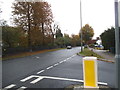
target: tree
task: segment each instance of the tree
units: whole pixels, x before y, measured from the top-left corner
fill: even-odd
[[[52,14],[50,6],[51,7],[47,2],[37,2],[33,5],[34,11],[33,15],[34,13],[33,18],[34,16],[34,20],[33,20],[36,27],[40,27],[42,35],[41,39],[42,37],[42,42],[44,46],[45,42],[44,44],[46,36],[47,35],[48,35],[47,38],[50,34],[52,37],[53,34],[51,29],[51,25],[53,21],[52,18],[53,20],[53,15]],[[37,6],[39,7],[36,7]]]
[[[7,23],[8,22],[4,20],[0,20],[1,24],[0,22],[0,26],[4,27],[2,26],[8,26]]]
[[[92,27],[90,26],[88,25],[90,24],[86,24],[83,28],[82,26],[82,38],[84,43],[85,43],[86,45],[87,41],[91,40],[94,35],[94,31]],[[81,36],[81,32],[80,30],[80,34]]]
[[[80,45],[80,39],[79,35],[76,35],[72,34],[71,41],[72,46],[76,46]]]
[[[32,19],[31,15],[32,17],[32,11],[31,2],[19,2],[15,1],[17,2],[13,3],[13,13],[12,11],[14,18],[15,16],[14,21],[15,25],[22,27],[23,27],[23,30],[27,33],[28,39],[28,46],[31,47],[31,29],[32,23],[31,25]]]
[[[11,48],[20,46],[20,43],[23,42],[24,42],[25,38],[23,41],[23,38],[21,42],[21,37],[23,37],[24,36],[21,30],[19,30],[21,29],[17,27],[3,26],[2,29],[2,39],[4,48]]]
[[[64,47],[65,45],[64,38],[62,37],[60,37],[55,40],[56,45],[60,47]]]
[[[64,43],[66,46],[71,45],[71,39],[68,34],[64,34]]]
[[[103,32],[100,36],[102,41],[102,43],[105,49],[109,49],[109,51],[111,47],[115,47],[115,29],[116,28],[112,27],[110,28],[109,28]]]
[[[13,14],[15,18],[14,19],[14,23],[18,26],[22,27],[27,34],[28,36],[28,43],[29,47],[30,47],[37,42],[37,43],[39,44],[38,45],[41,44],[42,41],[42,45],[44,45],[45,39],[47,37],[48,33],[51,35],[52,35],[51,33],[50,26],[53,20],[52,20],[53,18],[50,6],[47,2],[43,1],[39,2],[19,2],[15,1],[17,2],[13,3]],[[36,36],[32,34],[36,34],[37,31],[37,36],[35,37],[33,36]],[[38,37],[38,41],[36,37],[38,36]],[[38,34],[39,32],[39,36]],[[41,43],[39,43],[38,42],[40,42]]]
[[[56,38],[63,37],[63,35],[59,26],[57,24],[56,26]]]

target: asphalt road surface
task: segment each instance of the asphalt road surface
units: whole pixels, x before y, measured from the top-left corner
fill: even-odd
[[[3,73],[2,72],[3,77],[3,88],[15,88],[19,90],[21,89],[32,88],[64,88],[71,85],[78,84],[83,84],[83,74],[82,57],[75,54],[79,52],[80,52],[80,47],[74,47],[76,48],[59,50],[57,51],[47,52],[35,55],[25,57],[21,58],[14,59],[8,60],[3,61],[3,69],[2,67]],[[115,67],[114,63],[110,63],[101,61],[97,61],[98,63],[98,78],[99,84],[103,84],[107,83],[110,87],[114,88],[115,86]]]

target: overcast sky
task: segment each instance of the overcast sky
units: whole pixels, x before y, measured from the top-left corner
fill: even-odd
[[[114,26],[114,0],[81,0],[82,2],[82,25],[89,24],[94,30],[95,34],[94,38],[99,36],[103,31],[110,27]],[[80,0],[44,0],[49,2],[50,5],[51,3],[51,8],[53,13],[54,19],[55,22],[59,23],[60,26],[63,33],[67,33],[71,35],[72,34],[78,34],[80,30]],[[2,6],[0,5],[2,9],[2,14],[0,18],[7,20],[10,25],[11,21],[10,23],[11,13],[11,8],[12,2],[15,0],[0,0],[1,3],[2,1]]]

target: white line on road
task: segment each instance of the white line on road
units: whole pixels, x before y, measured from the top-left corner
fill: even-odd
[[[65,60],[62,61],[66,62],[66,58]]]
[[[84,80],[73,79],[65,78],[56,77],[44,76],[45,78],[52,79],[62,80],[71,81],[78,82],[82,82],[83,84]],[[102,82],[98,82],[98,84],[107,85],[109,84]]]
[[[71,59],[69,58],[71,57],[67,58],[67,60]]]
[[[83,82],[83,80],[71,79],[66,78],[54,77],[48,76],[44,76],[45,78],[52,79],[63,80],[70,81]]]
[[[51,76],[36,76],[36,75],[32,75],[32,79],[33,77],[37,77],[38,78],[30,82],[31,84],[34,84],[37,83],[39,81],[45,78],[45,79],[56,79],[56,80],[65,80],[66,81],[80,82],[83,83],[84,82],[84,80],[78,80],[78,79],[61,78],[61,77],[51,77]],[[102,84],[102,85],[108,85],[107,83],[104,83],[104,82],[98,82],[98,84]],[[26,80],[28,80],[27,78]],[[28,76],[31,77],[31,76]],[[29,79],[30,79],[30,78]]]
[[[64,61],[63,59],[62,63],[66,62]]]
[[[39,74],[45,71],[46,70],[42,70],[38,72],[36,73]]]
[[[107,85],[109,84],[102,82],[98,82],[98,84]]]
[[[65,60],[67,60],[71,59],[71,57],[70,57]]]
[[[53,65],[55,66],[60,65],[57,63],[55,64]]]
[[[34,84],[43,79],[45,77],[41,77],[39,76],[40,77],[30,82],[32,84]]]
[[[38,77],[40,76],[32,75],[30,76],[29,76],[26,78],[19,81],[24,82],[34,77]]]
[[[77,55],[74,55],[70,57],[65,60],[68,60],[74,57],[75,56]]]
[[[6,87],[5,88],[5,89],[9,89],[15,87],[17,85],[14,84],[12,84]]]
[[[30,83],[34,84],[43,79],[44,77],[43,76],[31,75],[32,76],[28,76],[28,77],[19,81],[24,82],[32,78],[36,78],[34,77],[38,78],[34,80],[30,82]]]
[[[70,59],[68,58],[67,58],[66,61]]]
[[[82,82],[83,84],[84,80],[72,79],[66,78],[56,77],[46,76],[42,76],[32,75],[28,77],[19,81],[24,82],[32,78],[36,77],[38,78],[34,80],[29,83],[34,84],[41,80],[45,78],[50,79],[64,80],[68,81],[81,82]],[[17,85],[13,84],[12,84],[6,87],[7,88],[11,88]],[[98,82],[98,84],[107,85],[107,83],[102,82]]]
[[[53,68],[53,66],[50,66],[46,69],[50,70],[49,69]]]
[[[52,79],[63,80],[70,81],[79,82],[83,83],[85,81],[83,80],[74,79],[64,78],[56,77],[46,76],[42,76],[42,77],[50,79]],[[109,84],[102,82],[98,82],[98,84],[107,85]]]
[[[74,55],[64,60],[59,62],[60,63],[57,63],[52,66],[47,67],[46,69],[48,70],[54,67],[55,66],[56,66],[64,62],[65,62],[75,56],[77,55]],[[39,74],[45,71],[46,70],[42,70],[38,72],[36,73]],[[36,58],[39,58],[37,55]]]
[[[72,57],[76,56],[76,54],[72,56]]]
[[[60,61],[59,64],[63,63],[63,61]]]
[[[37,56],[36,56],[36,58],[41,58]]]
[[[21,87],[16,90],[23,90],[27,88],[28,87],[21,86],[23,87]]]

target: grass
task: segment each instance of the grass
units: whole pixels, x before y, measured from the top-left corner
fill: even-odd
[[[11,55],[7,55],[3,57],[2,56],[2,60],[6,60],[11,59],[19,58],[27,56],[35,55],[41,53],[53,51],[55,51],[60,50],[65,48],[58,48],[56,49],[51,49],[38,51],[30,52],[25,52],[17,54]]]
[[[103,57],[95,53],[87,48],[85,48],[84,51],[79,53],[80,55],[87,56],[93,56],[98,58],[102,58],[103,60]]]

